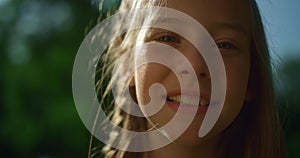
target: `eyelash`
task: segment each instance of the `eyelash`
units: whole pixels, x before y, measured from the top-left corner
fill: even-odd
[[[167,34],[163,34],[165,35],[162,35],[157,38],[155,38],[155,42],[156,41],[164,43],[180,43],[180,39],[174,35]]]
[[[217,45],[219,49],[236,49],[236,46],[230,42],[220,42],[215,44]]]

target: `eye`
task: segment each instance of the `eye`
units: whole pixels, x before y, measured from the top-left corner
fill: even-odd
[[[176,36],[171,34],[167,34],[165,33],[161,35],[159,35],[156,39],[155,37],[155,41],[161,42],[164,43],[180,43],[180,39]]]
[[[220,42],[215,44],[217,45],[219,49],[234,49],[237,47],[233,46],[235,45],[230,42]]]

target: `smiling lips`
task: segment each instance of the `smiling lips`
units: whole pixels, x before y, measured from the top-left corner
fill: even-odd
[[[175,96],[170,96],[172,97],[167,96],[167,101],[181,103],[185,105],[196,106],[207,106],[209,105],[209,101],[203,98],[199,99],[199,103],[196,98],[191,96],[185,96],[177,95]]]
[[[186,95],[182,95],[178,94],[180,95],[167,96],[166,98],[166,102],[169,107],[173,110],[176,111],[179,109],[180,105],[182,105],[181,110],[180,112],[185,113],[194,113],[195,109],[196,110],[196,114],[198,114],[206,112],[208,109],[208,105],[210,104],[209,100],[204,97],[199,97],[199,102],[195,96]]]

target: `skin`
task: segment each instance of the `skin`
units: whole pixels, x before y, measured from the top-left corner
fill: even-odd
[[[217,147],[222,132],[237,116],[244,102],[247,95],[247,89],[250,65],[250,33],[249,12],[246,3],[240,0],[188,0],[184,1],[178,0],[168,0],[167,7],[172,8],[185,13],[192,17],[202,24],[214,39],[222,55],[225,66],[227,79],[227,87],[225,103],[221,114],[216,124],[209,134],[202,138],[198,137],[199,128],[203,120],[205,113],[197,115],[189,127],[175,142],[157,150],[152,151],[148,153],[148,157],[163,158],[171,158],[194,157],[198,155],[202,157],[217,157]],[[193,67],[198,79],[199,86],[201,87],[201,95],[205,93],[209,96],[211,92],[211,80],[207,66],[199,52],[186,40],[181,37],[173,35],[165,30],[159,29],[155,29],[148,37],[147,41],[152,42],[159,42],[167,44],[179,50],[189,61]],[[136,96],[139,104],[147,104],[150,100],[148,93],[150,86],[154,83],[161,83],[165,88],[168,93],[176,91],[180,91],[180,86],[178,80],[172,71],[162,65],[150,63],[141,67],[135,72],[134,81],[136,89]],[[149,118],[158,128],[169,122],[174,116],[176,111],[172,110],[165,104],[162,109],[157,113]],[[153,126],[149,123],[147,127],[151,128]]]

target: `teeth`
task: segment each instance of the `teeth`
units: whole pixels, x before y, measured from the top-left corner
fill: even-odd
[[[208,105],[208,101],[205,100],[201,100],[200,103],[201,107],[202,106]]]
[[[176,102],[181,102],[181,100],[180,96],[176,96],[175,99]]]
[[[187,105],[191,105],[198,106],[199,103],[201,107],[202,106],[207,106],[209,103],[210,102],[204,99],[199,100],[199,102],[197,102],[197,100],[193,97],[187,96],[183,96],[182,99],[180,95],[178,95],[176,96],[169,97],[169,100],[173,100],[171,101],[182,103]]]

